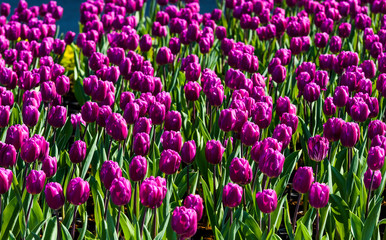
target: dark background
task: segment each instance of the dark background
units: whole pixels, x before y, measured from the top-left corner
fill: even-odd
[[[56,22],[60,27],[60,33],[64,33],[71,30],[78,33],[79,29],[78,22],[80,18],[80,4],[86,0],[56,0],[58,5],[62,6],[64,10],[62,19]],[[216,0],[200,0],[200,12],[202,13],[211,12],[216,6]],[[29,6],[40,5],[43,3],[48,3],[50,0],[41,1],[43,0],[27,0]],[[19,1],[15,0],[7,0],[3,2],[7,2],[10,3],[12,9],[11,14],[17,6]],[[147,7],[149,7],[149,3],[153,0],[147,0]]]

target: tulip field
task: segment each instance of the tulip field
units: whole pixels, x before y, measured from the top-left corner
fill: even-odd
[[[217,0],[217,9],[204,13],[198,0],[79,0],[79,29],[62,33],[58,22],[66,10],[55,1],[41,1],[41,5],[33,6],[25,0],[21,0],[12,8],[9,3],[0,2],[0,239],[89,239],[176,239],[258,240],[262,239],[377,240],[386,239],[385,165],[386,141],[386,0]]]

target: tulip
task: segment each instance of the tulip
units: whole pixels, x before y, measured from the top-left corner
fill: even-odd
[[[230,183],[228,183],[223,189],[222,199],[224,206],[231,208],[234,208],[238,206],[241,202],[243,194],[243,188],[236,184]]]
[[[147,161],[145,157],[141,156],[135,156],[132,160],[129,166],[129,175],[131,180],[135,182],[143,180],[146,175],[147,171]]]
[[[281,123],[286,125],[292,128],[292,133],[293,135],[296,131],[298,126],[298,117],[294,114],[284,113],[281,118],[280,121]]]
[[[21,157],[25,162],[30,163],[31,163],[38,159],[39,156],[41,151],[40,146],[38,142],[31,138],[24,141],[21,147],[20,153]]]
[[[165,65],[171,63],[172,63],[173,59],[173,54],[172,54],[170,49],[166,47],[161,47],[158,52],[156,58],[156,60],[157,64],[161,65]]]
[[[142,117],[138,119],[138,120],[134,125],[133,130],[133,134],[131,135],[135,136],[137,133],[144,132],[148,134],[150,134],[152,122],[151,119],[143,117]]]
[[[198,195],[191,194],[187,196],[184,201],[184,206],[187,208],[195,210],[197,214],[197,221],[200,221],[202,217],[203,213],[204,206],[203,205],[203,199]]]
[[[213,164],[217,164],[221,162],[223,153],[224,151],[225,150],[220,141],[213,140],[209,140],[206,144],[205,151],[206,160],[210,163]]]
[[[148,208],[154,209],[160,207],[166,195],[167,190],[166,185],[166,181],[164,178],[158,177],[155,178],[152,176],[143,181],[140,187],[140,196],[141,204]]]
[[[78,140],[79,141],[75,141],[71,148],[69,152],[69,155],[71,162],[75,164],[80,163],[85,159],[87,148],[86,144],[84,141]]]
[[[162,172],[168,175],[174,174],[179,168],[181,162],[181,158],[177,152],[173,150],[169,149],[168,150],[164,150],[161,154],[160,158],[159,167]]]
[[[152,103],[149,109],[149,115],[154,125],[158,125],[162,124],[165,119],[166,111],[165,105],[161,103],[157,102],[156,101],[153,105]]]
[[[258,125],[255,124],[247,121],[243,126],[241,130],[241,142],[247,146],[252,146],[257,140],[258,142],[259,136],[260,134]]]
[[[225,132],[227,132],[231,131],[234,127],[236,119],[236,115],[234,110],[232,109],[225,109],[221,111],[219,118],[219,128]]]
[[[152,45],[152,39],[150,35],[147,34],[142,36],[139,42],[140,48],[142,52],[146,52],[149,51]]]
[[[139,116],[139,112],[140,112],[138,104],[132,101],[128,103],[127,103],[125,107],[123,117],[126,121],[127,124],[133,124],[138,120]]]
[[[146,156],[149,152],[150,148],[150,135],[145,132],[140,132],[142,133],[137,133],[134,137],[133,146],[133,150],[136,155]]]
[[[351,148],[355,146],[360,137],[360,132],[359,125],[356,123],[351,122],[347,122],[342,125],[342,128],[340,138],[341,144],[345,147]]]
[[[280,124],[276,126],[273,132],[273,133],[272,137],[276,139],[280,142],[282,143],[282,148],[285,149],[289,144],[291,140],[292,136],[292,128],[284,124]]]
[[[197,224],[198,220],[197,213],[194,209],[183,207],[176,207],[174,211],[173,212],[171,223],[172,228],[176,233],[179,237],[181,239],[188,239],[196,234],[197,230]]]
[[[0,142],[0,165],[1,167],[8,168],[14,166],[16,163],[16,150],[14,146],[14,145],[9,144],[5,144]]]
[[[291,104],[290,100],[287,96],[285,97],[280,97],[277,99],[276,108],[276,112],[279,117],[281,117],[283,113],[287,112],[292,114],[296,114],[296,106]]]
[[[378,146],[374,147],[371,147],[369,150],[367,161],[368,166],[372,171],[376,171],[381,169],[384,163],[385,155],[385,150],[382,148]]]
[[[327,138],[319,136],[321,135],[316,135],[316,136],[309,138],[307,145],[308,154],[311,159],[317,162],[319,162],[323,160],[327,155],[329,148],[329,143],[327,139]]]
[[[322,208],[326,206],[328,202],[329,198],[330,189],[329,188],[326,184],[316,182],[312,184],[309,190],[309,202],[312,207],[317,208]]]
[[[241,185],[245,185],[251,183],[252,179],[252,169],[247,160],[243,158],[233,158],[233,159],[230,165],[230,179],[234,182]]]
[[[122,177],[118,177],[113,180],[109,189],[111,196],[111,200],[115,205],[120,206],[125,205],[129,203],[131,198],[131,186],[130,181]]]
[[[253,106],[252,114],[253,116],[253,121],[257,124],[260,129],[263,129],[268,128],[272,120],[272,109],[269,105],[268,103],[262,102],[256,102]]]
[[[268,213],[268,214],[272,212],[276,209],[277,205],[277,196],[275,191],[271,189],[265,189],[261,192],[258,192],[256,195],[256,202],[258,206],[260,211],[264,213]]]
[[[368,168],[364,175],[364,179],[363,180],[366,188],[369,189],[371,187],[371,191],[373,191],[379,188],[380,185],[382,180],[382,176],[381,171],[377,170],[378,171],[373,171],[369,168]],[[372,179],[373,174],[374,172],[374,176],[373,180]],[[371,186],[371,182],[372,181],[373,181],[372,184]]]
[[[27,177],[26,180],[26,188],[28,193],[35,195],[35,194],[39,194],[43,189],[45,183],[46,177],[46,173],[45,175],[44,171],[31,170],[31,171]]]
[[[56,210],[61,208],[64,204],[65,203],[65,199],[62,186],[59,183],[55,182],[51,182],[47,184],[44,191],[47,205],[52,209]]]
[[[259,168],[261,172],[262,172],[269,177],[274,178],[274,177],[278,177],[282,172],[285,158],[283,154],[282,154],[278,151],[271,148],[268,148],[263,154],[261,157],[259,161]]]
[[[368,130],[368,136],[370,139],[371,140],[377,135],[382,135],[383,137],[386,133],[386,124],[379,120],[374,120],[369,123]]]
[[[66,121],[67,115],[67,110],[65,107],[61,106],[53,106],[48,113],[48,122],[51,126],[55,128],[59,128],[63,127]]]
[[[88,123],[95,122],[98,116],[98,112],[99,108],[97,103],[93,102],[86,102],[82,107],[81,109],[82,119],[84,119],[84,121]]]
[[[126,139],[128,134],[128,130],[127,125],[125,120],[120,114],[116,113],[113,113],[107,118],[106,123],[106,130],[107,134],[111,136],[114,140],[118,141],[122,141]]]
[[[336,111],[336,107],[334,103],[333,102],[333,98],[331,97],[327,97],[325,100],[323,107],[323,111],[326,116],[330,116],[334,115]]]
[[[0,106],[0,127],[3,128],[7,127],[9,122],[10,114],[10,107],[8,106]]]
[[[13,173],[11,170],[3,168],[0,168],[0,183],[1,181],[0,190],[0,195],[2,195],[6,193],[10,188],[12,184],[13,174]]]
[[[197,101],[199,98],[201,89],[202,89],[199,83],[190,81],[188,82],[187,82],[184,88],[185,96],[186,100],[191,101]]]

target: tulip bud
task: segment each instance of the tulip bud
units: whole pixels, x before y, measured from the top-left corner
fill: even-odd
[[[236,184],[230,183],[228,183],[223,189],[222,199],[224,206],[231,208],[237,207],[241,202],[243,193],[243,188],[240,186]]]
[[[0,183],[1,181],[0,188],[0,195],[5,194],[10,188],[12,184],[13,174],[13,173],[11,170],[3,168],[0,168]]]
[[[14,146],[10,144],[5,144],[0,142],[0,166],[6,168],[8,168],[14,166],[16,163],[16,150]]]
[[[201,89],[202,89],[199,83],[190,81],[188,82],[187,82],[184,88],[185,94],[185,96],[186,100],[191,101],[197,101],[199,98]]]
[[[157,208],[162,205],[163,199],[165,198],[167,191],[166,184],[166,180],[163,178],[159,177],[155,178],[152,176],[143,181],[140,187],[140,196],[141,204],[147,207],[152,209]]]
[[[296,114],[296,106],[291,104],[290,100],[287,96],[285,97],[279,97],[276,104],[277,104],[276,108],[276,112],[279,117],[281,117],[283,113],[287,112],[292,114]]]
[[[81,109],[82,119],[88,123],[95,122],[98,116],[99,108],[98,104],[94,102],[86,102],[82,107]]]
[[[204,208],[203,203],[203,199],[198,195],[191,194],[187,196],[184,201],[184,206],[187,208],[195,210],[197,214],[197,221],[200,221],[202,217]]]
[[[369,150],[367,161],[368,166],[372,171],[376,171],[381,169],[383,167],[385,156],[385,150],[382,148],[378,146],[374,147],[371,147]]]
[[[273,132],[273,133],[272,137],[276,139],[280,142],[282,143],[283,149],[285,149],[289,144],[291,140],[292,136],[292,128],[284,124],[280,124],[276,126]]]
[[[116,162],[109,160],[104,162],[101,168],[100,173],[101,182],[102,182],[106,189],[110,189],[111,184],[115,178],[123,177],[122,176],[122,172],[117,162]]]
[[[196,155],[196,145],[194,140],[192,140],[184,143],[181,150],[181,158],[183,162],[187,164],[191,164],[195,159]]]
[[[259,138],[259,134],[260,134],[258,125],[255,124],[251,122],[247,121],[248,122],[245,122],[241,130],[241,141],[244,145],[248,146],[252,146]]]
[[[165,65],[171,63],[172,63],[173,59],[173,54],[172,54],[170,49],[166,47],[161,47],[158,52],[156,58],[156,60],[157,64],[161,65]]]
[[[328,202],[329,198],[330,189],[329,188],[326,184],[316,182],[312,184],[309,191],[309,202],[312,207],[317,208],[322,208],[326,206]]]
[[[56,91],[56,87],[54,82],[47,81],[49,82],[43,82],[41,85],[42,100],[45,102],[52,102],[54,98],[55,98],[57,93]]]
[[[374,174],[374,177],[371,189],[373,191],[379,188],[380,185],[382,180],[382,175],[381,171],[377,170]],[[371,184],[372,174],[373,176],[373,171],[369,168],[368,168],[364,175],[364,183],[366,188],[369,189]]]
[[[336,111],[336,107],[333,102],[333,98],[331,97],[327,97],[325,100],[323,107],[323,111],[326,116],[330,116],[334,115]]]
[[[275,67],[272,73],[272,80],[276,82],[277,83],[281,83],[285,81],[287,71],[285,67],[281,65],[279,65]]]
[[[251,183],[253,175],[252,173],[252,169],[247,160],[243,158],[233,158],[233,159],[230,166],[230,179],[234,182],[241,185],[245,185]]]
[[[53,106],[48,113],[48,122],[52,127],[56,128],[60,128],[64,126],[66,121],[67,115],[67,110],[65,107],[61,106]]]
[[[227,132],[231,131],[234,127],[236,119],[236,115],[234,110],[232,109],[225,109],[221,111],[219,118],[219,128],[225,132]]]
[[[210,163],[213,164],[217,164],[221,162],[223,153],[224,153],[225,149],[222,145],[220,141],[213,140],[209,140],[206,144],[205,151],[206,160]]]
[[[260,157],[259,166],[260,171],[272,178],[277,177],[280,175],[283,169],[283,166],[285,158],[283,154],[282,154],[278,151],[271,148],[268,148],[264,153],[263,151],[263,156]]]
[[[154,125],[158,125],[162,124],[165,119],[166,111],[165,105],[161,103],[157,102],[156,101],[153,105],[152,103],[149,109],[149,115]]]
[[[133,145],[133,150],[136,155],[146,156],[149,152],[150,146],[150,139],[149,134],[148,134],[144,132],[140,132],[142,133],[138,133],[134,136]]]
[[[343,124],[345,123],[344,120],[343,120],[339,118],[329,118],[325,124],[323,126],[323,136],[329,140],[330,141],[338,141],[340,137],[342,129]]]
[[[277,195],[275,191],[275,190],[270,189],[266,189],[261,192],[258,192],[256,195],[256,202],[258,206],[260,211],[264,213],[270,213],[274,211],[276,209],[278,201],[277,199]]]
[[[173,150],[169,149],[168,150],[164,150],[161,154],[160,158],[159,167],[162,172],[168,175],[174,174],[179,168],[181,162],[181,158],[177,152]]]
[[[38,159],[39,156],[41,151],[40,147],[37,141],[36,141],[32,138],[31,138],[24,141],[23,142],[20,153],[21,157],[25,162],[30,163],[31,163]]]
[[[72,179],[71,179],[67,186],[66,195],[67,199],[71,204],[76,205],[80,205],[84,203],[88,200],[90,193],[90,186],[88,182],[84,180],[79,177],[76,178]]]
[[[113,180],[109,189],[111,196],[111,200],[115,205],[120,206],[125,205],[129,203],[131,198],[131,185],[130,181],[122,177],[118,177]]]
[[[25,105],[27,106],[23,106],[22,115],[24,124],[31,128],[33,128],[37,123],[39,119],[40,113],[36,106],[31,105],[29,106]]]
[[[341,144],[345,147],[353,148],[355,145],[358,141],[360,137],[360,129],[358,124],[356,123],[351,122],[347,122],[343,124],[341,132],[340,137]]]
[[[51,182],[47,184],[44,191],[47,205],[52,209],[57,209],[61,208],[64,204],[65,203],[65,199],[62,186],[59,183],[55,182]]]
[[[75,141],[71,148],[69,152],[69,155],[71,162],[75,164],[80,163],[85,159],[87,148],[86,144],[84,141],[78,140],[79,141]]]
[[[150,35],[147,34],[142,36],[139,42],[140,48],[142,52],[146,52],[149,51],[152,45],[152,39]]]
[[[176,207],[174,211],[173,212],[171,223],[172,229],[175,231],[179,238],[183,239],[187,239],[195,235],[197,231],[197,224],[198,220],[197,213],[194,209],[187,208],[183,206],[181,207]]]
[[[126,121],[127,124],[133,124],[138,120],[139,116],[140,109],[138,104],[132,101],[128,103],[127,103],[125,108],[124,111],[123,117]]]
[[[326,158],[329,148],[329,143],[327,139],[327,138],[319,136],[321,135],[316,135],[316,136],[309,138],[307,145],[308,146],[307,148],[309,157],[313,160],[319,162]]]
[[[165,120],[164,129],[169,131],[170,130],[176,131],[180,131],[182,123],[181,115],[180,112],[176,111],[168,111],[166,115]]]
[[[57,170],[57,158],[48,156],[42,160],[42,169],[44,173],[45,173],[47,178],[50,178],[56,174]]]
[[[138,119],[138,121],[134,124],[133,131],[133,136],[134,136],[138,133],[144,132],[145,133],[150,134],[152,123],[151,119],[143,117],[142,117]]]
[[[113,113],[107,118],[106,123],[106,130],[107,134],[111,136],[114,140],[118,141],[122,141],[127,138],[128,132],[128,130],[127,125],[125,120],[120,114],[116,113]]]
[[[300,167],[296,172],[294,177],[293,180],[293,189],[298,192],[304,194],[308,192],[310,188],[312,183],[314,182],[313,171],[312,167]]]
[[[306,85],[304,88],[304,96],[305,100],[306,100],[311,103],[315,101],[319,98],[320,94],[320,87],[316,83],[312,82],[307,84]]]
[[[27,177],[26,180],[26,188],[27,192],[33,195],[38,194],[42,191],[45,183],[46,178],[46,174],[42,171],[32,170],[31,171]]]
[[[383,137],[386,133],[386,124],[379,120],[374,120],[369,123],[368,130],[368,136],[370,139],[371,140],[377,135],[382,135]]]
[[[147,161],[145,157],[141,156],[135,156],[132,160],[129,166],[129,175],[131,180],[134,181],[134,182],[143,180],[146,175],[147,171]]]

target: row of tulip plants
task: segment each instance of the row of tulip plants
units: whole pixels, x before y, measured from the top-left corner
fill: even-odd
[[[209,237],[223,239],[384,239],[383,230],[386,219],[381,219],[385,182],[386,125],[384,121],[386,87],[386,0],[324,0],[218,0],[216,9],[209,13],[201,13],[199,0],[88,0],[80,4],[79,34],[70,31],[62,35],[56,22],[63,16],[63,8],[53,1],[30,7],[27,1],[20,0],[15,10],[7,3],[0,3],[0,235],[2,239],[181,239]]]

